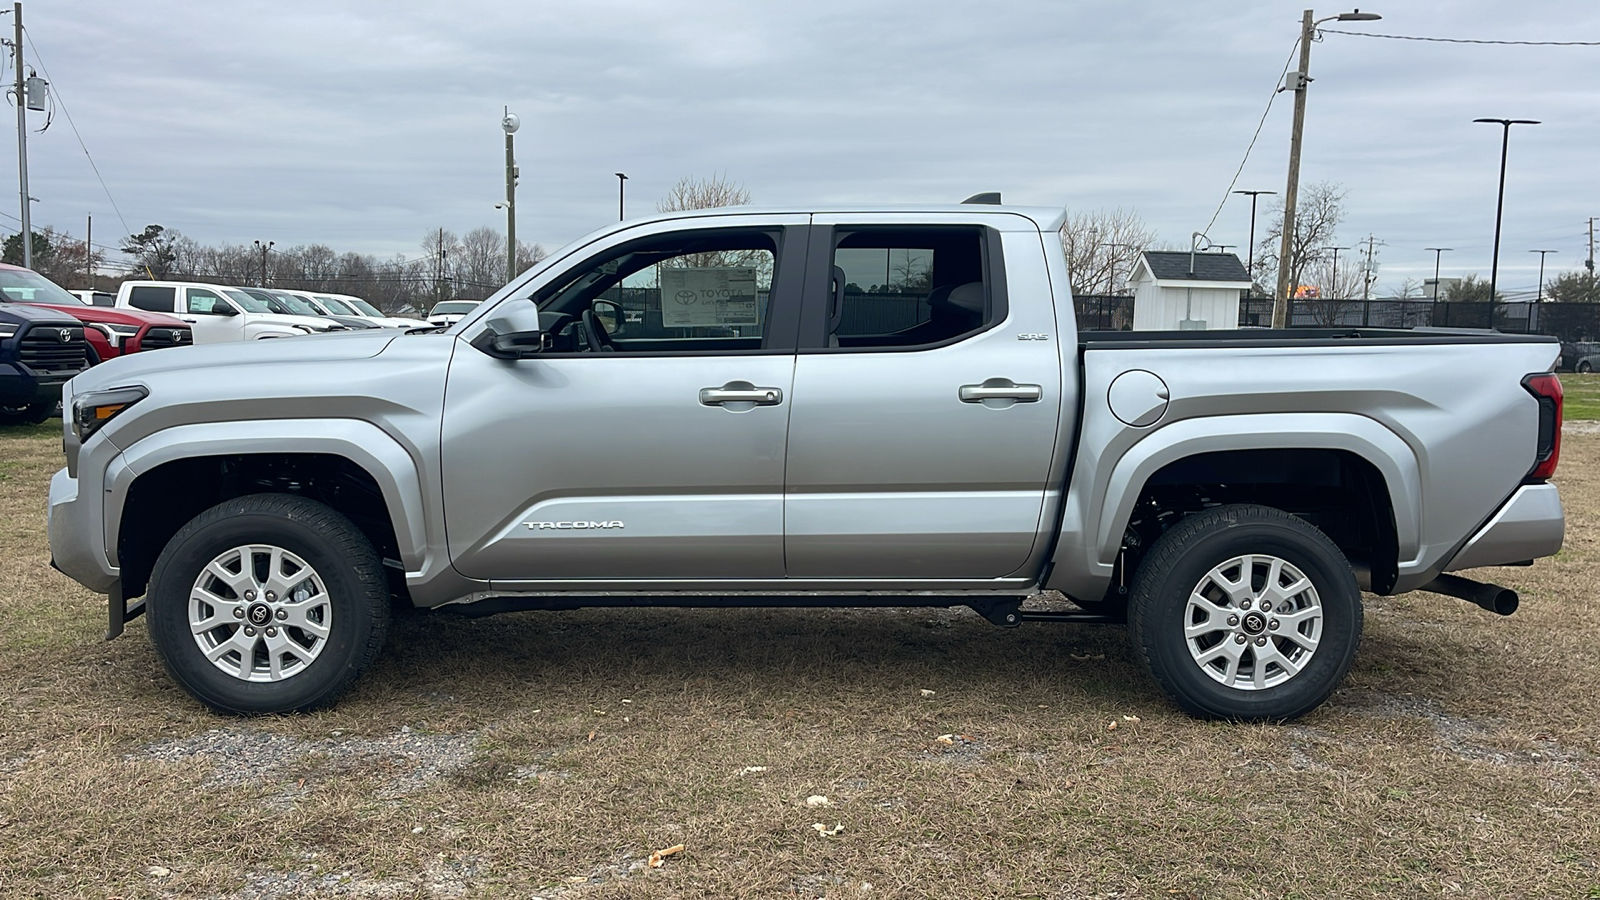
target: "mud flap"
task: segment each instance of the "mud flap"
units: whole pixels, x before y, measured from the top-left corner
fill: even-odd
[[[122,590],[122,584],[120,580],[114,583],[108,594],[108,628],[103,640],[110,641],[123,634],[125,624],[137,618],[145,612],[145,598],[140,598],[129,608]]]

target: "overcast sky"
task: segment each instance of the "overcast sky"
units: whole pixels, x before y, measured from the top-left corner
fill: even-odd
[[[64,115],[28,142],[34,222],[81,234],[92,213],[96,244],[156,222],[206,243],[265,241],[415,257],[428,228],[504,227],[502,106],[520,115],[518,236],[555,248],[616,218],[618,171],[627,172],[629,215],[645,215],[678,177],[719,173],[746,186],[758,205],[954,201],[981,190],[1001,190],[1007,202],[1085,209],[1132,208],[1172,246],[1208,224],[1228,188],[1297,37],[1302,3],[1267,0],[1215,3],[1121,0],[702,2],[455,0],[445,2],[28,0],[29,63],[46,70],[126,221],[124,228]],[[1394,41],[1329,34],[1313,47],[1302,183],[1333,180],[1348,189],[1341,244],[1377,236],[1382,288],[1432,274],[1432,246],[1444,246],[1443,275],[1489,272],[1501,130],[1470,121],[1481,116],[1539,119],[1545,124],[1512,130],[1502,254],[1501,290],[1533,290],[1540,248],[1552,249],[1550,274],[1583,264],[1588,217],[1600,214],[1600,47],[1517,47]],[[1326,26],[1388,34],[1499,40],[1600,40],[1600,4],[1585,0],[1372,0],[1383,21]],[[1293,94],[1279,94],[1236,188],[1283,191]],[[1245,244],[1249,198],[1230,197],[1209,234],[1216,243]],[[9,204],[0,198],[0,227],[16,230],[15,175]],[[0,165],[15,173],[15,142],[0,141]]]

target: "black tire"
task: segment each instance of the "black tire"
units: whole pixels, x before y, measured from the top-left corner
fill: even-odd
[[[1592,366],[1590,362],[1586,360],[1577,363],[1576,368],[1576,372],[1586,374],[1592,372]]]
[[[378,655],[386,635],[390,614],[387,582],[379,556],[362,532],[344,515],[323,504],[301,497],[278,494],[255,494],[228,500],[198,515],[178,531],[166,545],[153,567],[147,599],[148,631],[171,677],[196,699],[220,713],[261,714],[305,711],[332,704]],[[225,553],[245,545],[270,545],[287,551],[307,563],[325,586],[328,632],[314,658],[277,681],[250,681],[224,671],[207,659],[190,627],[190,593],[205,567]],[[231,633],[232,625],[218,625],[220,632]],[[293,621],[281,629],[287,640]],[[279,624],[267,618],[266,623],[277,630]]]
[[[0,406],[0,426],[30,425],[36,425],[43,422],[54,414],[58,401],[44,401],[20,406]]]
[[[1242,504],[1215,508],[1183,520],[1156,541],[1136,573],[1129,608],[1129,629],[1133,645],[1164,690],[1186,711],[1198,717],[1253,721],[1283,721],[1306,714],[1326,700],[1348,673],[1360,641],[1363,615],[1360,593],[1349,563],[1338,548],[1317,528],[1282,511],[1268,507]],[[1188,623],[1205,624],[1190,607],[1190,596],[1214,568],[1248,553],[1278,558],[1308,578],[1321,608],[1321,636],[1308,658],[1299,657],[1300,669],[1292,674],[1277,661],[1306,651],[1285,632],[1264,630],[1275,616],[1256,617],[1242,611],[1218,625],[1240,620],[1237,628],[1221,630],[1221,645],[1245,636],[1234,678],[1248,677],[1258,667],[1279,682],[1258,688],[1224,685],[1224,675],[1196,659],[1219,645],[1198,646],[1216,635],[1199,636],[1195,653],[1184,631]],[[1266,637],[1263,654],[1286,648],[1285,655],[1262,661],[1256,656],[1255,642]],[[1309,605],[1309,593],[1301,591],[1296,602]],[[1252,605],[1260,604],[1261,590],[1257,587]],[[1211,662],[1226,667],[1228,662],[1220,658]],[[1232,581],[1242,581],[1241,567]]]

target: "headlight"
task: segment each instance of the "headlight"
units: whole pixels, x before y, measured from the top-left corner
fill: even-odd
[[[0,323],[0,340],[12,337],[17,333],[19,326],[15,324]]]
[[[141,326],[122,324],[106,323],[106,327],[119,335],[130,336],[137,334]]]
[[[74,398],[72,414],[74,430],[80,443],[84,441],[108,422],[125,410],[148,396],[148,390],[140,385],[101,391],[86,392]]]
[[[315,333],[316,329],[308,325],[296,323],[290,326],[307,334]]]

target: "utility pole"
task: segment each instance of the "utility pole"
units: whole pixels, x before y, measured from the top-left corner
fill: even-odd
[[[1536,304],[1542,303],[1542,293],[1544,280],[1545,262],[1545,258],[1547,254],[1558,252],[1557,250],[1541,249],[1527,251],[1540,254],[1540,268],[1538,288],[1536,296]]]
[[[20,211],[24,268],[33,268],[30,200],[28,182],[26,144],[26,115],[22,7],[21,2],[15,2],[14,10],[15,98],[17,113],[17,129],[19,153]]]
[[[1593,273],[1595,269],[1594,258],[1594,225],[1595,217],[1589,217],[1588,222],[1588,256],[1586,262],[1586,267],[1589,272]]]
[[[1257,199],[1261,194],[1276,195],[1276,191],[1252,190],[1235,190],[1234,194],[1248,195],[1251,199],[1251,213],[1249,235],[1249,242],[1247,248],[1247,272],[1254,283],[1253,257],[1254,241],[1256,221]]]
[[[92,214],[87,216],[86,228],[85,253],[86,288],[90,291],[94,291],[93,272],[92,229]]]
[[[1436,256],[1435,275],[1433,283],[1433,294],[1432,298],[1434,302],[1438,302],[1438,296],[1440,272],[1440,259],[1443,252],[1451,252],[1454,248],[1439,248],[1431,247],[1424,250],[1435,252]]]
[[[1366,268],[1363,274],[1363,302],[1370,300],[1370,287],[1373,281],[1373,257],[1375,238],[1370,232],[1369,235],[1366,254],[1367,258]]]
[[[1289,270],[1295,233],[1295,218],[1307,89],[1310,81],[1309,72],[1310,46],[1315,36],[1315,26],[1320,21],[1374,21],[1382,17],[1374,13],[1362,13],[1359,9],[1320,20],[1314,19],[1314,10],[1307,9],[1303,13],[1300,41],[1300,64],[1298,70],[1289,74],[1280,90],[1293,90],[1295,94],[1289,165],[1285,195],[1277,285],[1272,320],[1272,328],[1286,328],[1289,295],[1292,289]]]
[[[260,284],[263,288],[267,287],[267,258],[271,248],[275,245],[275,241],[269,241],[264,244],[260,240],[255,240],[254,245],[259,251],[261,255],[260,266]]]

